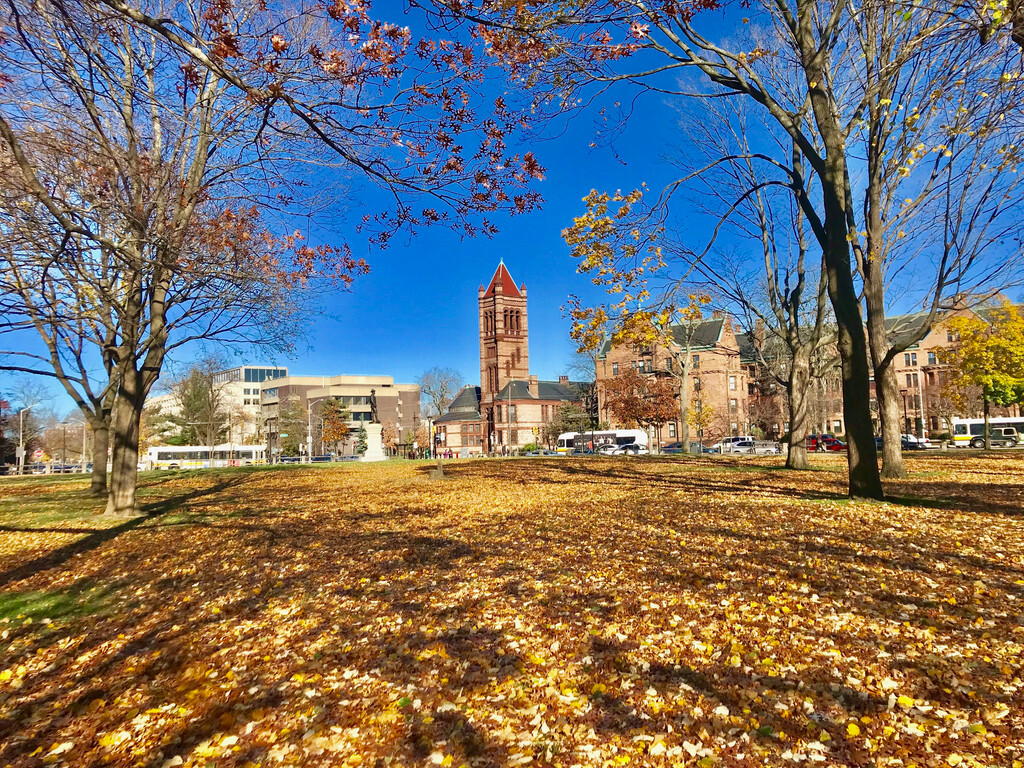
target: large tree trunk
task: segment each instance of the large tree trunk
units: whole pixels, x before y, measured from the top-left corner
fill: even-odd
[[[892,361],[875,369],[876,398],[878,402],[883,443],[882,450],[882,464],[881,477],[893,479],[906,477],[902,453],[902,426],[900,410],[900,391]]]
[[[842,373],[843,409],[848,441],[849,497],[880,500],[884,497],[879,472],[870,412],[870,378],[867,343],[860,310],[860,302],[853,280],[847,211],[850,204],[846,191],[846,149],[844,132],[826,85],[829,79],[824,67],[826,51],[819,47],[814,35],[814,15],[810,13],[811,3],[804,3],[799,18],[798,42],[809,87],[812,110],[826,153],[817,170],[820,181],[824,216],[817,234],[822,249],[829,296],[837,324]]]
[[[112,422],[112,461],[109,483],[108,500],[106,514],[124,517],[129,517],[137,514],[136,499],[141,414],[142,410],[141,396],[131,387],[126,388],[123,383],[114,406]]]
[[[106,495],[107,489],[107,464],[109,444],[109,427],[106,423],[98,422],[91,425],[94,440],[90,489],[90,494],[99,497]]]
[[[885,322],[884,293],[885,289],[881,255],[878,251],[882,228],[879,212],[881,205],[876,185],[869,188],[870,212],[868,247],[868,257],[863,260],[866,323],[883,441],[881,476],[885,478],[906,478],[906,472],[903,464],[899,402],[899,388],[891,358],[887,358],[890,348]]]
[[[788,392],[790,432],[789,448],[785,467],[792,469],[809,469],[807,452],[808,390],[810,379],[810,346],[801,346],[794,355],[787,386]]]

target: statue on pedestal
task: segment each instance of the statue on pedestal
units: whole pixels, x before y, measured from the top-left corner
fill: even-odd
[[[377,400],[375,393],[375,389],[371,389],[370,394],[371,422],[372,423],[380,424]]]

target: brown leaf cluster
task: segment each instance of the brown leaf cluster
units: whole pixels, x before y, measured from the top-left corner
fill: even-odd
[[[0,618],[0,765],[137,766],[512,766],[1017,765],[1024,759],[1021,654],[1024,643],[1024,461],[1008,453],[988,458],[932,455],[908,460],[911,479],[890,486],[888,504],[845,501],[840,460],[824,456],[810,473],[783,472],[773,460],[568,459],[452,462],[443,481],[430,481],[424,464],[395,463],[306,470],[260,470],[156,476],[144,486],[150,516],[126,522],[93,515],[76,483],[0,483],[0,586],[6,599],[48,595],[54,608]]]

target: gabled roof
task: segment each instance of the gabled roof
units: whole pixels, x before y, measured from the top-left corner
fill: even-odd
[[[577,402],[582,400],[581,391],[588,385],[583,382],[538,381],[538,396],[534,397],[529,390],[529,382],[522,380],[511,380],[495,397],[495,402],[499,403],[503,400],[552,400]]]
[[[494,296],[495,288],[500,279],[502,294],[517,297],[521,297],[521,294],[509,272],[501,260],[493,276],[485,293],[485,297]]]
[[[909,314],[888,316],[885,321],[887,335],[891,344],[895,345],[904,343],[912,339],[918,339],[927,334],[929,313],[924,312]],[[940,320],[936,317],[935,322]]]
[[[715,348],[720,342],[725,321],[721,318],[704,320],[691,326],[676,325],[672,326],[672,333],[674,341],[681,347],[685,346],[687,337],[689,336],[691,350],[696,351]],[[612,347],[611,339],[606,339],[599,353],[599,357],[605,357]]]
[[[439,423],[462,422],[473,422],[482,420],[480,412],[476,410],[472,411],[468,411],[450,412],[438,417],[433,420],[435,424]]]
[[[453,401],[448,409],[449,413],[470,412],[479,410],[479,406],[481,394],[481,390],[479,386],[466,385],[459,394]]]

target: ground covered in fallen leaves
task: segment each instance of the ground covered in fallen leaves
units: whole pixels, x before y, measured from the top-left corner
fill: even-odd
[[[840,459],[816,456],[816,471],[789,473],[767,458],[450,461],[447,480],[433,482],[424,463],[163,474],[143,478],[146,518],[105,519],[76,478],[4,479],[0,489],[0,766],[619,766],[908,765],[1019,766],[1024,758],[1024,454],[1004,451],[988,457],[932,454],[909,459],[910,479],[887,486],[893,501],[879,505],[845,501]]]

